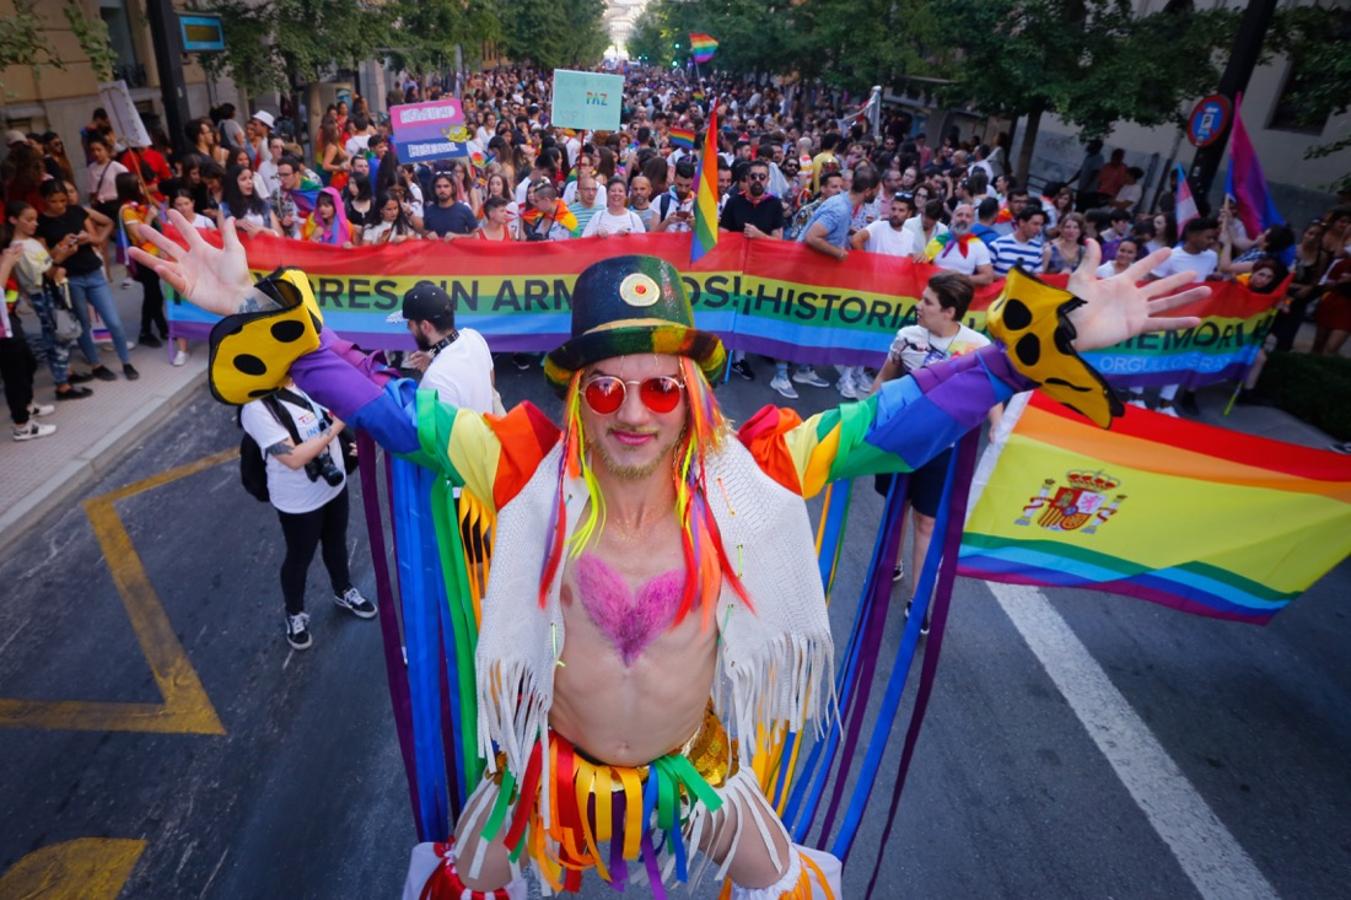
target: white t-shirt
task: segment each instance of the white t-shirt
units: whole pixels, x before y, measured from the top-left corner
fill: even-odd
[[[989,338],[961,324],[956,333],[948,337],[940,337],[919,324],[901,328],[892,342],[889,352],[890,359],[900,363],[906,373],[911,373],[930,364],[968,354],[990,344]]]
[[[211,219],[200,213],[194,213],[194,217],[191,224],[194,228],[199,229],[217,230],[216,223]]]
[[[1215,251],[1208,249],[1196,254],[1189,253],[1179,244],[1172,249],[1170,257],[1150,274],[1158,278],[1162,278],[1179,272],[1188,271],[1194,273],[1193,281],[1202,281],[1215,272],[1218,265],[1218,256]]]
[[[603,233],[610,235],[623,234],[638,234],[645,233],[646,229],[642,220],[637,214],[627,209],[617,215],[610,213],[607,207],[594,215],[583,230],[582,237],[588,237]]]
[[[1133,185],[1123,185],[1115,196],[1115,201],[1129,203],[1131,208],[1139,204],[1142,197],[1143,186],[1137,183]]]
[[[366,134],[353,135],[345,142],[344,149],[349,156],[364,155],[368,152],[370,135]]]
[[[900,257],[911,257],[918,251],[915,246],[913,233],[903,227],[899,229],[893,228],[889,220],[880,220],[869,224],[865,230],[868,235],[866,251]]]
[[[419,387],[434,389],[442,402],[481,413],[493,413],[493,365],[490,350],[484,338],[476,330],[459,328],[457,339],[437,353],[422,378]]]
[[[1096,271],[1097,277],[1101,279],[1109,278],[1118,274],[1115,269],[1115,265],[1113,261],[1109,261],[1100,265]]]
[[[323,478],[311,481],[303,468],[291,469],[275,456],[266,452],[268,447],[290,440],[290,434],[284,425],[274,417],[262,400],[255,400],[243,406],[241,412],[241,426],[256,441],[263,453],[271,504],[281,512],[295,514],[310,512],[323,506],[344,490],[345,482],[333,487]],[[321,434],[320,418],[308,404],[300,406],[281,399],[282,406],[290,415],[302,442]],[[325,452],[330,453],[339,471],[344,471],[339,439],[333,438]],[[292,386],[289,390],[302,397],[307,397],[299,388]]]
[[[984,241],[974,237],[966,243],[968,252],[963,256],[955,242],[950,243],[939,250],[933,261],[939,268],[948,271],[955,271],[968,276],[974,274],[979,267],[992,264],[989,248]]]

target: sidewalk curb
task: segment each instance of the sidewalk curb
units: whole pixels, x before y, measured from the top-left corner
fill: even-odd
[[[167,394],[150,396],[139,408],[139,414],[110,429],[101,439],[90,445],[34,491],[0,514],[0,560],[5,559],[27,531],[40,523],[47,515],[78,495],[120,461],[128,451],[194,398],[207,382],[207,372],[204,368],[187,382]]]

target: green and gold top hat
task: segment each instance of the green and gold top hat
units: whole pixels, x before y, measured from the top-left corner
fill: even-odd
[[[715,382],[725,363],[725,348],[716,334],[695,328],[692,308],[678,271],[668,262],[653,256],[629,255],[610,258],[588,266],[578,277],[571,296],[571,338],[546,356],[544,374],[559,392],[565,390],[574,372],[600,360],[625,355],[649,353],[687,356],[698,364],[710,382]]]

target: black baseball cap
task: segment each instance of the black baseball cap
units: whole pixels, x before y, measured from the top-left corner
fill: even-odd
[[[388,323],[399,324],[409,321],[428,321],[441,328],[451,327],[454,323],[454,306],[452,300],[442,287],[428,280],[423,280],[418,282],[403,295],[401,311],[393,313],[387,318]]]

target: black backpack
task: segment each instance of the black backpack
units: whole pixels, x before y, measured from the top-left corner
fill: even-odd
[[[240,480],[246,492],[262,503],[270,502],[266,471],[266,460],[262,449],[246,430],[240,440]],[[287,430],[294,444],[299,445],[300,438],[294,422],[282,403],[273,394],[263,398],[263,404],[277,421]],[[242,429],[242,406],[237,410],[236,421]]]

